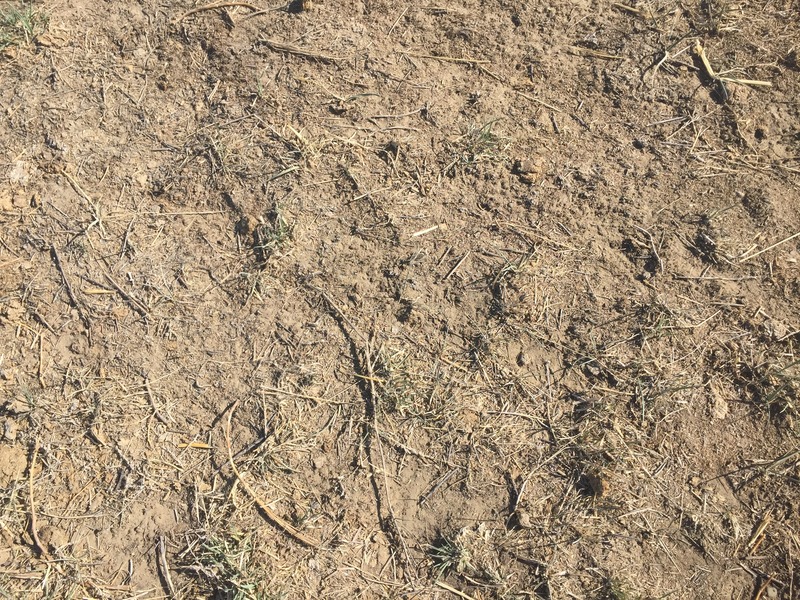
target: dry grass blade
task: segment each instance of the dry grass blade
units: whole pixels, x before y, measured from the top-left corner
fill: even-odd
[[[443,278],[443,282],[447,280],[456,273],[470,255],[472,251],[468,250],[462,256],[447,273]]]
[[[515,90],[517,94],[521,97],[541,105],[554,111],[561,113],[563,110],[555,106],[523,92],[518,90]]]
[[[166,425],[169,423],[160,412],[158,409],[155,396],[152,390],[150,382],[149,377],[145,377],[144,380],[145,390],[149,401],[153,410],[153,416],[162,424]]]
[[[415,232],[410,235],[410,238],[414,238],[422,236],[437,230],[441,228],[446,230],[446,225],[442,224],[443,225],[434,225],[421,230]]]
[[[463,58],[457,57],[426,54],[420,54],[405,52],[402,54],[416,58],[435,60],[445,62],[480,65],[491,64],[491,61],[487,60],[470,58]]]
[[[749,540],[746,547],[748,551],[751,555],[756,553],[764,538],[764,534],[772,518],[772,511],[767,509]]]
[[[164,580],[170,598],[176,598],[176,590],[172,579],[166,554],[166,542],[163,535],[159,535],[156,544],[157,564]]]
[[[123,289],[109,274],[105,274],[106,279],[130,306],[144,318],[148,316],[149,312],[148,308],[139,300],[134,297]]]
[[[733,83],[757,87],[771,87],[772,83],[768,81],[733,78],[722,76],[713,69],[707,56],[704,48],[698,39],[694,47],[694,51],[701,61],[706,70],[708,77],[719,82],[724,82]]]
[[[570,46],[568,49],[569,53],[576,56],[593,57],[608,60],[624,60],[623,56],[608,53],[578,46]]]
[[[339,58],[332,56],[304,49],[293,45],[264,38],[260,38],[259,42],[275,52],[285,53],[307,59],[326,63],[333,64],[340,60]]]
[[[176,19],[177,22],[182,21],[191,15],[206,11],[223,8],[243,7],[255,12],[261,12],[260,8],[250,3],[244,2],[221,2],[219,3],[213,3],[198,7],[197,7],[186,12]]]
[[[280,389],[267,386],[261,386],[260,391],[265,394],[280,396],[286,396],[308,400],[318,404],[325,404],[329,402],[329,399],[323,397],[305,394]]]
[[[631,6],[619,3],[614,2],[610,5],[621,10],[634,14],[641,15],[643,14],[641,10]]]
[[[477,600],[476,598],[465,593],[445,583],[440,581],[436,581],[436,585],[441,588],[465,600]]]
[[[782,245],[800,236],[800,231],[779,241],[774,243],[766,248],[752,254],[747,253],[739,258],[739,262],[745,262]]]

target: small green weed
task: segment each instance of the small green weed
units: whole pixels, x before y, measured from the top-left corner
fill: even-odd
[[[0,8],[0,50],[11,46],[29,44],[35,36],[44,31],[49,20],[46,15],[30,6],[22,8]]]
[[[760,405],[766,407],[773,418],[792,424],[798,413],[797,401],[800,395],[800,361],[795,361],[788,364],[782,364],[778,362],[767,362],[748,369],[746,374],[750,375],[748,389],[754,400]]]
[[[497,134],[492,130],[497,121],[491,121],[481,126],[470,125],[466,132],[452,144],[452,149],[453,156],[451,160],[443,170],[443,174],[453,176],[460,172],[471,172],[481,163],[496,163],[508,160],[506,151],[510,145],[510,140]]]
[[[288,223],[279,207],[275,206],[267,215],[265,220],[254,228],[253,235],[253,248],[257,259],[260,264],[265,264],[269,258],[279,252],[287,243],[292,238],[293,226]]]
[[[428,553],[434,564],[434,568],[436,579],[451,572],[460,573],[472,570],[472,566],[470,562],[472,557],[470,552],[456,539],[441,536],[434,541],[434,543],[428,547]]]
[[[411,420],[431,426],[446,423],[452,411],[452,383],[444,378],[438,366],[431,367],[402,349],[382,349],[373,360],[374,372],[377,383],[375,389],[378,400],[378,411],[393,414],[405,420]]]
[[[633,598],[628,594],[619,580],[615,578],[611,578],[605,582],[600,599],[603,600],[633,600]]]
[[[255,582],[248,573],[252,550],[250,539],[243,535],[232,535],[225,538],[210,536],[202,540],[191,552],[191,563],[184,566],[184,570],[196,572],[203,581],[213,589],[214,598],[229,600],[254,600],[261,598]]]
[[[395,412],[405,416],[413,409],[417,395],[416,384],[411,375],[408,355],[402,351],[395,351],[391,352],[381,352],[376,365],[380,381],[379,389],[382,407],[390,412]]]

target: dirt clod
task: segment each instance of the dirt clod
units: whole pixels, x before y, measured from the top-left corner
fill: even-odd
[[[517,175],[522,182],[529,184],[535,183],[544,176],[545,164],[543,158],[535,158],[533,159],[523,159],[515,161],[513,168],[513,173]]]

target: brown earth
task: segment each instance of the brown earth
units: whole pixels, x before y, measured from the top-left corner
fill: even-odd
[[[424,5],[368,0],[206,8],[183,3],[67,1],[1,5],[0,133],[0,593],[9,598],[794,598],[800,597],[800,449],[797,420],[800,367],[795,351],[800,324],[800,7],[796,1],[657,0],[629,5],[584,0],[522,3],[482,0]]]

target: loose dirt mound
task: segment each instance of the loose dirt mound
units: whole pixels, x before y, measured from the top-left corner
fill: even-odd
[[[363,1],[199,5],[69,1],[28,5],[2,4],[0,24],[0,179],[0,589],[7,597],[178,598],[798,598],[800,446],[796,426],[800,370],[795,349],[800,328],[800,22],[793,2],[475,2],[433,5]]]

